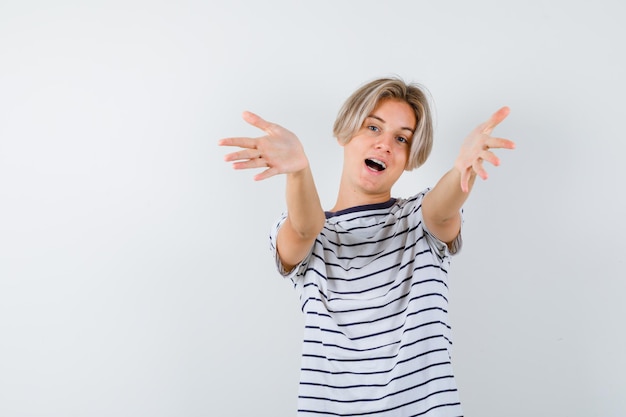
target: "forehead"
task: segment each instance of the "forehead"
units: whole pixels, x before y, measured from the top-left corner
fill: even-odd
[[[393,98],[384,98],[379,100],[374,109],[366,117],[373,117],[387,123],[397,125],[403,128],[407,128],[414,132],[416,126],[417,120],[415,112],[412,106],[407,102],[405,100]]]

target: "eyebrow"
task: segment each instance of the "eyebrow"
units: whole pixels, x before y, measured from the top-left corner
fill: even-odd
[[[378,120],[383,123],[386,123],[385,120],[378,116],[372,114],[366,117],[369,118],[373,118]],[[414,129],[407,127],[401,127],[402,130],[406,130],[410,131],[413,135],[415,133]]]

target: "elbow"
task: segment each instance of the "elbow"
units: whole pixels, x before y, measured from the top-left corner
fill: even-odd
[[[292,220],[290,221],[290,225],[292,229],[296,234],[300,240],[315,240],[323,228],[325,221],[325,216],[323,212],[322,212],[321,216],[316,216],[308,221],[302,222],[295,222]]]
[[[460,215],[457,216],[449,217],[445,219],[432,220],[426,222],[426,228],[436,237],[443,242],[448,243],[454,241],[460,232],[461,228],[461,220]]]

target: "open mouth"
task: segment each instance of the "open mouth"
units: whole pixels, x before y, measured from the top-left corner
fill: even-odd
[[[382,161],[375,159],[369,159],[369,158],[365,160],[366,165],[371,169],[377,171],[382,171],[386,169],[386,164]]]

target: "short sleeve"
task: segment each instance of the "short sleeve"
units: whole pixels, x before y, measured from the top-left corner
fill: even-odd
[[[270,250],[275,262],[276,268],[279,274],[285,278],[294,279],[297,275],[302,275],[306,267],[309,257],[307,257],[292,269],[290,271],[286,271],[280,259],[277,248],[277,238],[278,232],[285,221],[287,217],[287,213],[285,211],[274,223],[270,231]]]
[[[440,240],[435,236],[423,225],[423,228],[426,236],[429,241],[429,245],[437,250],[438,254],[442,256],[451,255],[455,255],[459,253],[462,248],[463,243],[462,238],[463,216],[463,210],[460,211],[461,219],[461,229],[454,240],[450,244],[446,244],[446,243]]]

